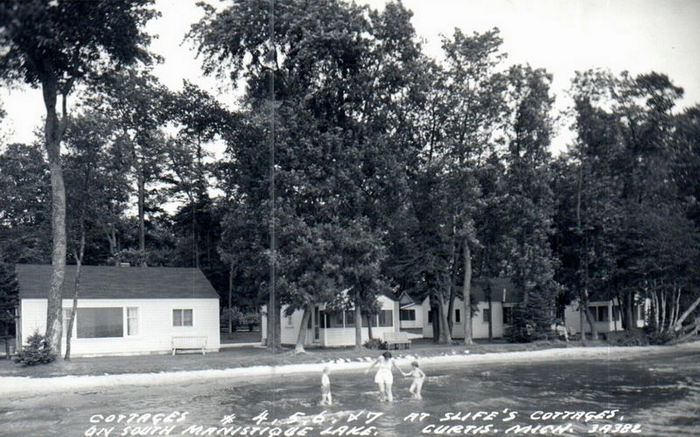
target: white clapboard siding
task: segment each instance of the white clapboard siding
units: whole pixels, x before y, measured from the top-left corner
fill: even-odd
[[[489,338],[489,323],[484,317],[484,310],[489,310],[489,303],[482,301],[478,303],[478,311],[472,317],[472,338],[476,339]],[[500,338],[504,336],[505,328],[503,321],[503,305],[501,302],[491,301],[492,333],[492,338]],[[453,312],[451,315],[453,322],[452,338],[464,338],[464,311],[462,299],[456,298],[454,304]],[[433,333],[432,323],[429,322],[428,313],[430,309],[429,299],[427,297],[423,302],[423,337],[432,339]],[[455,322],[457,309],[459,310],[460,316],[459,322]]]
[[[218,351],[220,346],[219,323],[219,303],[217,299],[202,298],[189,299],[81,299],[78,303],[78,308],[113,307],[124,307],[124,337],[114,338],[75,338],[76,326],[71,341],[71,356],[94,356],[166,353],[171,351],[172,337],[183,336],[200,336],[207,337],[207,351]],[[26,339],[36,331],[43,334],[46,326],[47,303],[46,299],[21,299],[21,330],[22,342],[26,345]],[[138,335],[126,336],[126,307],[138,307]],[[173,326],[173,309],[193,309],[193,326]],[[63,308],[72,308],[72,300],[63,299]],[[63,350],[65,350],[65,333],[64,331]]]
[[[355,344],[355,326],[331,328],[320,328],[318,341],[314,340],[314,325],[316,321],[312,319],[312,328],[307,330],[305,338],[305,345],[316,345],[326,347],[351,346]],[[286,307],[283,307],[281,311],[282,315],[281,320],[281,342],[284,344],[296,344],[299,329],[303,316],[303,312],[298,310],[293,312],[290,317],[284,316]],[[383,295],[379,295],[378,300],[380,304],[381,310],[388,310],[392,311],[392,326],[386,327],[372,327],[373,338],[382,338],[384,332],[397,332],[399,329],[399,307],[398,302]],[[262,307],[262,337],[264,340],[267,336],[267,327],[266,306]],[[362,341],[369,339],[368,330],[365,326],[362,330]],[[325,305],[319,305],[321,311]]]

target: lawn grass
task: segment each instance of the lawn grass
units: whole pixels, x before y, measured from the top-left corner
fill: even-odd
[[[8,360],[0,360],[0,377],[9,376],[49,377],[71,375],[93,375],[137,373],[151,373],[234,368],[256,366],[313,363],[320,363],[338,360],[353,360],[366,357],[375,357],[384,351],[363,349],[357,352],[354,348],[307,348],[307,353],[296,355],[290,347],[274,354],[261,347],[240,347],[238,348],[224,349],[220,352],[206,354],[150,355],[119,357],[75,358],[69,361],[60,359],[47,365],[28,367],[22,367]],[[410,350],[391,351],[396,357],[408,354],[420,357],[426,357],[449,354],[464,354],[466,349],[472,354],[536,350],[580,346],[580,343],[567,343],[559,341],[538,342],[521,344],[501,343],[477,343],[468,347],[462,344],[438,345],[427,339],[413,340]],[[599,346],[605,343],[588,343],[592,346]]]
[[[250,331],[246,330],[238,330],[231,333],[221,332],[220,336],[220,340],[221,344],[249,343],[261,342],[261,333],[259,330],[255,331]]]

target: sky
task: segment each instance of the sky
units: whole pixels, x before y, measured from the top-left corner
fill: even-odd
[[[504,41],[503,51],[508,54],[507,64],[525,63],[547,69],[554,77],[552,87],[557,99],[556,108],[561,111],[570,104],[566,91],[575,72],[593,68],[604,68],[616,73],[626,70],[634,74],[655,71],[667,74],[675,84],[686,89],[679,109],[700,103],[700,1],[696,0],[403,0],[404,5],[414,13],[413,24],[429,55],[437,57],[440,53],[440,36],[451,34],[456,27],[467,33],[482,32],[498,26]],[[156,6],[162,13],[161,17],[149,23],[147,30],[158,37],[152,44],[152,50],[165,58],[164,63],[154,67],[154,74],[168,87],[178,90],[184,78],[206,89],[229,106],[234,101],[232,89],[212,78],[203,77],[193,45],[181,43],[191,24],[201,18],[202,12],[196,5],[196,0],[156,0]],[[44,114],[40,93],[36,89],[0,89],[0,98],[8,114],[1,129],[9,140],[15,142],[31,142]],[[573,136],[563,123],[553,141],[552,149],[555,153],[564,150]],[[381,0],[356,0],[381,10],[385,2]]]

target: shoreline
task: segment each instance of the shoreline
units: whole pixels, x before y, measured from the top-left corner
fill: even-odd
[[[340,359],[329,362],[255,366],[220,369],[194,370],[152,373],[139,373],[44,377],[20,377],[14,376],[0,377],[0,395],[19,395],[52,393],[85,389],[103,388],[136,385],[175,384],[186,382],[215,380],[224,378],[237,380],[254,378],[277,377],[285,375],[321,373],[322,369],[327,366],[333,372],[351,372],[363,370],[373,361],[374,357],[366,357],[356,360]],[[642,354],[655,354],[676,351],[700,351],[700,341],[672,346],[586,347],[553,348],[530,351],[494,352],[480,354],[456,353],[425,357],[417,357],[413,354],[406,353],[396,358],[397,365],[410,365],[411,361],[418,359],[422,366],[439,367],[461,365],[468,366],[482,364],[561,360],[571,360],[601,358],[608,360],[629,358]]]

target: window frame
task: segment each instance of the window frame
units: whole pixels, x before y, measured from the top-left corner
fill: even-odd
[[[78,307],[76,313],[73,329],[74,329],[75,335],[73,338],[80,340],[98,340],[124,338],[127,337],[126,332],[126,312],[124,306],[110,306],[106,307],[98,306],[89,306],[87,307]],[[80,312],[86,310],[119,310],[121,313],[120,321],[121,325],[121,336],[80,336]]]
[[[172,308],[172,328],[191,328],[195,326],[194,319],[194,312],[193,308]],[[190,311],[191,315],[190,319],[191,323],[190,325],[185,325],[185,316],[184,318],[185,311]],[[175,311],[180,311],[181,316],[180,320],[181,324],[176,326]]]
[[[399,312],[399,317],[400,321],[412,321],[410,322],[416,321],[416,310],[414,309],[400,309]],[[406,318],[402,317],[404,315],[409,315],[410,313],[410,316]]]
[[[125,326],[124,337],[140,337],[141,328],[141,322],[140,313],[141,315],[140,307],[136,306],[130,306],[126,307],[124,313],[125,321]],[[136,332],[132,334],[129,333],[129,321],[130,319],[129,314],[130,310],[135,310],[135,317],[134,317],[136,324]]]
[[[503,325],[509,325],[509,327],[512,323],[513,313],[513,306],[504,306],[503,305],[502,310]]]
[[[389,309],[390,310],[381,309],[377,315],[377,323],[378,327],[393,327],[394,323],[393,310]],[[387,324],[386,317],[387,319],[386,314],[389,313],[390,322],[391,323]],[[382,322],[382,315],[384,319],[384,325]]]

